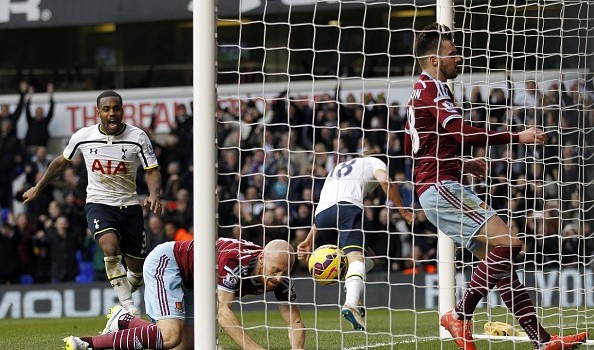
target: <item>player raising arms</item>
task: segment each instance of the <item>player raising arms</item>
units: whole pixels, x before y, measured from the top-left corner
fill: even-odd
[[[146,172],[149,195],[144,201],[144,205],[158,215],[163,211],[159,199],[162,183],[157,161],[150,141],[145,132],[138,128],[123,122],[124,113],[122,97],[114,91],[104,91],[97,98],[97,114],[100,119],[98,124],[83,128],[74,133],[64,151],[62,156],[54,159],[38,183],[23,194],[24,204],[36,199],[42,189],[62,173],[76,155],[83,154],[88,175],[87,195],[85,209],[88,226],[103,252],[107,276],[121,304],[127,311],[136,316],[140,315],[140,310],[133,302],[131,293],[143,284],[142,266],[147,253],[142,208],[137,197],[136,188],[136,172],[140,163]],[[122,253],[125,257],[128,270],[122,265]]]
[[[346,253],[349,263],[345,278],[346,297],[341,313],[353,326],[357,330],[364,330],[364,324],[359,306],[363,293],[366,270],[363,253],[364,247],[364,235],[362,231],[363,203],[364,196],[376,188],[378,183],[389,198],[399,209],[400,214],[408,223],[412,223],[412,213],[405,209],[395,184],[390,184],[386,163],[378,158],[369,156],[364,156],[340,163],[328,174],[321,192],[319,203],[315,212],[315,222],[305,240],[297,246],[299,259],[306,259],[308,254],[313,249],[313,245],[336,244]],[[338,238],[335,236],[338,229]]]
[[[278,306],[281,314],[288,327],[288,332],[291,349],[304,349],[305,343],[305,327],[298,307],[292,303],[296,298],[294,287],[288,276],[295,260],[292,247],[285,240],[272,240],[263,248],[248,241],[223,238],[219,238],[217,242],[218,260],[218,284],[217,288],[218,310],[217,317],[219,324],[235,343],[248,350],[257,350],[264,349],[251,337],[247,334],[231,308],[234,298],[249,295],[260,295],[266,292],[274,292],[276,299],[280,302]]]
[[[450,28],[434,23],[422,29],[416,40],[415,53],[423,72],[415,85],[408,104],[405,145],[405,152],[413,156],[416,190],[422,207],[429,221],[481,260],[474,270],[467,290],[454,309],[441,316],[441,324],[449,331],[460,349],[475,350],[471,330],[471,320],[477,304],[493,287],[497,287],[506,306],[516,317],[537,350],[575,349],[586,340],[586,333],[561,337],[551,335],[540,325],[531,299],[513,267],[513,260],[522,250],[522,243],[495,211],[470,190],[461,184],[462,168],[467,172],[479,177],[484,177],[486,170],[485,160],[481,159],[462,162],[458,150],[459,145],[489,145],[515,143],[543,145],[548,139],[541,129],[531,128],[518,133],[489,131],[471,126],[465,123],[460,112],[454,105],[453,95],[446,82],[457,77],[462,60],[454,44]]]
[[[159,245],[149,254],[144,265],[144,273],[146,277],[144,296],[147,315],[157,323],[151,323],[139,317],[135,317],[119,305],[112,308],[110,316],[106,326],[101,335],[96,336],[80,337],[71,336],[63,339],[65,343],[65,350],[109,349],[120,350],[151,349],[194,349],[193,314],[194,301],[193,294],[194,264],[194,241],[188,241],[166,242]]]

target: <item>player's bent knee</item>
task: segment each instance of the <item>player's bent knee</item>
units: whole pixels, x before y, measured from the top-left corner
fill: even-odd
[[[164,349],[173,349],[182,343],[183,335],[184,321],[175,319],[168,319],[164,320],[157,320],[157,326],[159,327],[163,341],[163,345]]]

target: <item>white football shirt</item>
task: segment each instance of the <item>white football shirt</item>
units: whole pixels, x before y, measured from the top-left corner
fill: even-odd
[[[111,206],[134,205],[139,204],[136,191],[136,175],[139,163],[145,170],[157,167],[158,163],[151,143],[145,132],[139,128],[124,123],[123,130],[115,135],[108,135],[100,130],[99,124],[83,128],[74,133],[63,153],[64,158],[71,160],[80,152],[83,156],[88,174],[87,198],[86,202],[93,203],[105,204]]]
[[[345,162],[339,163],[327,176],[320,195],[320,200],[315,212],[315,215],[324,210],[339,202],[349,202],[363,209],[363,199],[366,194],[376,188],[378,184],[374,175],[377,170],[382,170],[387,171],[386,164],[378,158],[372,157],[359,157]]]

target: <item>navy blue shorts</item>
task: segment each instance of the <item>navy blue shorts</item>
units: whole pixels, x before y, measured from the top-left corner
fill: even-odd
[[[115,231],[119,238],[120,242],[120,250],[124,256],[140,259],[146,258],[147,252],[147,248],[146,235],[144,229],[143,211],[140,205],[121,206],[120,207],[94,203],[87,203],[85,206],[86,217],[88,226],[96,241],[105,233],[109,231]]]
[[[364,237],[362,229],[362,219],[363,211],[359,207],[347,202],[340,202],[328,208],[319,213],[315,217],[315,223],[318,230],[315,241],[316,247],[326,244],[331,244],[338,245],[346,253],[353,251],[364,251]]]

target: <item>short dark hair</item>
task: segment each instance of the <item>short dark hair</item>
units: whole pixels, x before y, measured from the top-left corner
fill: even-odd
[[[109,97],[116,97],[120,100],[120,104],[123,104],[123,100],[120,94],[112,90],[108,90],[103,92],[97,97],[97,108],[101,107],[100,106],[100,101],[102,98]]]
[[[415,49],[415,56],[420,59],[432,53],[437,53],[440,43],[445,40],[453,41],[452,33],[451,29],[447,26],[435,22],[423,28],[416,38]]]

